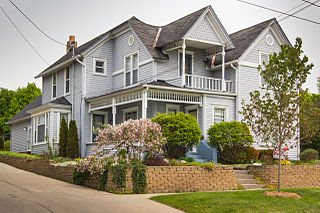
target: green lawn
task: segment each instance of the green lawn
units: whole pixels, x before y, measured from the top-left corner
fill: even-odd
[[[179,209],[188,212],[255,212],[320,212],[320,188],[298,188],[296,189],[284,189],[281,191],[294,192],[302,196],[302,199],[286,198],[272,197],[268,197],[263,194],[264,190],[252,191],[234,191],[222,192],[184,193],[180,194],[156,196],[150,199]]]

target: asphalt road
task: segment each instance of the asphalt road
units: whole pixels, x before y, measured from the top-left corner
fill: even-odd
[[[182,212],[172,208],[147,199],[153,195],[148,194],[144,195],[121,195],[113,194],[71,184],[14,168],[6,164],[0,163],[0,213],[7,213],[48,212],[83,212],[87,213],[96,212],[115,212],[124,213],[128,212],[133,213],[156,213],[158,212],[171,213]]]

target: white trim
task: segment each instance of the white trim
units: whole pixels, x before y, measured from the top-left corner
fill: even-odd
[[[186,56],[187,55],[191,55],[192,57],[192,71],[191,76],[194,72],[194,55],[195,53],[191,51],[185,51]],[[181,77],[183,75],[180,75],[180,53],[184,53],[183,52],[180,48],[178,51],[178,71],[177,76]]]
[[[254,68],[258,68],[259,64],[260,63],[256,63],[245,61],[241,61],[243,62],[239,63],[240,66],[244,66]]]
[[[191,106],[187,106],[186,105],[185,110],[186,115],[188,113],[189,115],[189,111],[193,110],[197,110],[197,121],[199,124],[199,105],[189,105]]]
[[[51,100],[52,100],[56,99],[58,95],[57,92],[57,80],[58,80],[57,76],[57,72],[53,72],[51,76],[52,76],[52,80],[51,78],[52,82],[51,87]],[[54,95],[53,91],[54,85],[56,89],[55,88],[56,95],[57,96],[53,97],[53,93]],[[54,74],[56,79],[55,86],[53,82],[54,76],[53,78]]]
[[[137,39],[140,43],[141,45],[149,56],[149,58],[153,58],[153,57],[150,52],[145,45],[140,39],[139,36],[138,37],[136,33],[129,23],[128,22],[128,24],[132,32],[135,37],[135,39]]]
[[[32,133],[33,135],[32,130],[33,130],[31,125],[28,125],[27,128],[27,151],[31,151],[32,147]],[[29,135],[29,130],[31,130],[31,132]],[[28,147],[28,142],[29,144],[29,150]]]
[[[120,70],[113,72],[112,76],[117,76],[115,75],[123,74],[124,73],[124,69],[120,69]]]
[[[108,111],[93,111],[89,114],[91,114],[90,117],[91,117],[90,130],[90,142],[89,142],[90,144],[95,143],[97,142],[94,142],[92,137],[93,131],[93,117],[94,113],[96,115],[104,115],[104,124],[108,124]]]
[[[139,67],[150,63],[155,61],[153,60],[155,59],[146,59],[146,60],[139,62],[138,65]],[[124,73],[124,69],[119,69],[121,70],[118,70],[114,72],[113,72],[112,76],[117,76],[115,75],[123,74]]]
[[[216,123],[214,122],[215,118],[214,115],[215,117],[215,108],[219,109],[223,109],[224,111],[224,120],[225,122],[229,121],[228,118],[228,106],[224,105],[220,105],[212,104],[213,109],[212,110],[212,124]]]
[[[93,57],[93,75],[102,76],[107,76],[107,61],[109,60],[105,59],[96,57]],[[96,70],[96,62],[103,62],[103,71],[105,72],[101,73],[97,73]],[[101,68],[100,66],[99,68]]]
[[[126,113],[135,112],[137,113],[137,120],[139,118],[138,107],[139,106],[133,106],[135,107],[131,107],[123,109],[122,108],[123,114],[122,122],[123,121],[124,123],[125,119],[125,115]]]
[[[134,35],[129,35],[128,40],[128,45],[131,46],[134,44],[135,39]],[[131,39],[132,37],[132,41],[131,43]]]
[[[198,39],[190,38],[186,38],[186,41],[192,41],[196,42],[209,44],[218,46],[222,46],[224,44],[220,43],[209,41]]]
[[[63,67],[67,64],[68,64],[74,60],[75,60],[76,57],[79,57],[79,55],[77,56],[75,56],[60,64],[59,64],[56,66],[47,70],[47,71],[42,72],[36,76],[34,78],[36,79],[40,77],[45,76],[48,74],[49,75],[52,71],[57,72],[53,70],[57,70],[61,67]]]
[[[124,67],[123,71],[124,75],[124,88],[129,88],[131,86],[137,85],[139,82],[139,69],[140,71],[139,64],[139,58],[140,60],[139,54],[139,50],[137,50],[133,52],[124,56]],[[126,58],[127,58],[130,57],[130,65],[131,65],[130,69],[129,73],[130,71],[130,83],[127,87],[126,84]],[[137,54],[137,81],[134,85],[133,82],[133,73],[134,69],[133,64],[133,55],[134,55]]]
[[[168,114],[169,113],[169,109],[173,109],[177,111],[178,114],[180,111],[180,105],[174,104],[166,104],[166,113]]]
[[[65,66],[64,73],[64,95],[66,96],[70,94],[71,86],[70,82],[71,83],[70,77],[71,75],[70,76],[71,72],[70,74],[70,68],[68,65],[66,68]],[[69,80],[69,91],[67,94],[66,90],[67,88],[66,85],[66,81]],[[67,68],[69,68],[69,79],[66,78]]]

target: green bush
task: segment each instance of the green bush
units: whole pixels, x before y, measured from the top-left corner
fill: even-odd
[[[258,160],[266,163],[267,164],[271,164],[269,165],[273,164],[273,154],[274,150],[272,149],[269,149],[265,150],[259,150],[259,155]]]
[[[251,163],[252,158],[254,162],[257,162],[258,160],[259,155],[259,151],[255,149],[252,147],[245,147],[244,150],[243,159],[243,163]]]
[[[79,157],[79,145],[78,141],[79,141],[78,137],[77,128],[75,120],[71,120],[69,124],[69,128],[67,136],[67,145],[66,154],[68,157],[75,158]]]
[[[168,158],[173,159],[178,159],[185,156],[186,152],[192,147],[198,145],[201,135],[201,131],[196,118],[191,115],[180,112],[180,113],[176,114],[172,113],[168,115],[169,114],[158,114],[155,118],[151,119],[153,122],[157,122],[161,126],[163,135],[167,140],[167,144],[163,148],[165,154]]]
[[[27,158],[34,159],[39,159],[41,158],[37,155],[28,154],[20,153],[19,153],[8,151],[0,151],[0,155],[3,155],[11,157]]]
[[[8,140],[4,142],[4,146],[3,150],[6,151],[10,151],[10,140]]]
[[[244,163],[246,156],[246,148],[244,147],[249,147],[253,143],[253,139],[249,129],[247,125],[236,121],[230,122],[223,122],[215,124],[210,127],[208,131],[209,140],[209,144],[214,147],[216,147],[220,155],[222,162],[229,164]]]
[[[67,141],[68,131],[68,127],[64,117],[63,116],[60,124],[59,141],[59,156],[64,157],[68,156],[66,155]]]
[[[308,149],[304,150],[304,151],[300,153],[300,159],[305,162],[308,162],[314,160],[318,160],[319,158],[319,152],[317,150],[313,149]]]
[[[89,177],[89,175],[90,175],[88,171],[84,171],[84,172],[77,171],[77,169],[74,169],[73,178],[73,183],[74,183],[78,185],[83,185]]]
[[[132,169],[132,173],[133,189],[133,193],[138,194],[140,194],[145,193],[146,187],[147,186],[146,179],[146,166],[142,164],[134,164]]]
[[[3,150],[4,146],[4,140],[2,136],[0,136],[0,150]]]

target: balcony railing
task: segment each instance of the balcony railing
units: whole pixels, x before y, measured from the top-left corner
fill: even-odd
[[[222,79],[216,78],[205,77],[201,76],[193,75],[186,74],[186,79],[185,83],[186,87],[191,88],[200,89],[204,90],[217,91],[222,92]],[[230,93],[234,93],[235,91],[235,84],[233,81],[229,80],[225,80],[226,84],[226,92]]]

